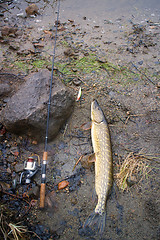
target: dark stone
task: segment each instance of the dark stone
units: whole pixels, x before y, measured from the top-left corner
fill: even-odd
[[[25,10],[27,15],[30,16],[28,15],[33,15],[38,14],[38,10],[39,10],[38,6],[36,4],[32,4],[28,6]]]
[[[45,136],[46,130],[47,113],[48,105],[50,83],[51,73],[47,70],[42,70],[37,73],[33,73],[28,76],[25,83],[21,87],[10,99],[6,106],[1,112],[1,122],[6,126],[7,130],[16,134],[27,134],[35,139],[43,141]],[[58,134],[60,128],[71,114],[73,110],[74,102],[74,98],[70,90],[58,79],[54,78],[53,81],[53,87],[51,97],[50,115],[49,126],[49,137],[50,139],[54,137]]]
[[[10,44],[9,49],[14,50],[18,50],[19,48],[19,46],[15,44]]]
[[[18,29],[16,27],[4,26],[3,26],[1,30],[2,37],[3,36],[10,36],[8,35],[13,34],[14,35],[17,31]]]

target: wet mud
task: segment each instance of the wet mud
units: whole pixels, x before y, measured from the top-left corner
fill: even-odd
[[[76,102],[72,116],[64,125],[55,139],[48,143],[48,156],[46,194],[45,209],[39,209],[39,190],[41,181],[40,169],[27,185],[24,180],[20,185],[19,180],[21,174],[24,170],[24,161],[31,155],[37,155],[42,159],[44,144],[25,136],[18,136],[10,133],[6,130],[1,132],[0,141],[0,194],[1,200],[0,235],[2,239],[16,239],[11,230],[11,224],[24,226],[19,239],[70,239],[74,240],[83,239],[100,239],[90,231],[84,233],[83,224],[96,205],[96,196],[94,196],[94,164],[84,162],[88,154],[93,153],[90,130],[84,130],[82,125],[90,120],[90,107],[92,99],[97,99],[104,112],[110,128],[113,154],[114,184],[106,206],[107,213],[105,230],[101,239],[107,240],[132,239],[160,240],[159,216],[160,150],[159,146],[160,138],[160,77],[159,43],[160,23],[159,1],[146,1],[146,5],[141,1],[133,1],[129,4],[125,1],[113,1],[112,5],[107,1],[102,1],[101,5],[94,1],[75,1],[65,0],[61,1],[55,62],[55,71],[56,77],[63,81],[73,92],[76,100],[80,86],[83,92],[80,100]],[[29,5],[28,1],[1,1],[0,12],[1,21],[0,28],[6,31],[3,26],[9,26],[12,30],[5,35],[1,30],[0,42],[1,46],[0,53],[1,62],[0,73],[0,84],[8,84],[0,98],[0,109],[5,108],[10,98],[21,86],[24,81],[25,76],[42,68],[51,70],[57,6],[57,1],[33,1],[39,7],[38,14],[31,16],[26,16],[25,9]],[[123,163],[130,152],[135,156],[143,154],[143,163],[146,170],[144,174],[135,170],[133,177],[123,192],[117,183],[117,176]],[[67,186],[63,189],[59,189],[58,184],[63,181],[67,181]],[[75,165],[82,155],[85,157]],[[4,127],[0,125],[0,131]]]

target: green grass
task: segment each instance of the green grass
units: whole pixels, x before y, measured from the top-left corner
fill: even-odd
[[[14,64],[18,69],[25,71],[30,70],[30,66],[33,66],[33,69],[37,69],[46,68],[46,67],[51,65],[51,62],[41,59],[40,60],[36,60],[32,61],[34,60],[26,61],[15,61]]]
[[[68,74],[69,75],[74,74],[72,70],[72,69],[76,69],[77,70],[76,72],[78,73],[89,74],[93,72],[99,73],[102,71],[102,67],[107,70],[110,71],[117,71],[116,67],[113,68],[111,64],[107,62],[105,63],[101,63],[97,60],[97,56],[93,54],[89,54],[88,56],[85,56],[79,59],[74,59],[72,58],[70,63],[59,63],[61,62],[55,63],[55,65],[59,70],[61,72],[64,74]]]
[[[55,66],[59,71],[65,75],[66,80],[64,81],[69,82],[73,76],[79,76],[87,74],[91,74],[94,73],[100,75],[105,73],[106,71],[107,75],[106,75],[110,80],[110,84],[112,85],[117,84],[121,84],[121,86],[125,88],[126,87],[131,84],[136,84],[144,80],[141,78],[145,78],[141,73],[135,70],[131,70],[129,66],[130,65],[123,66],[121,67],[109,62],[108,61],[104,62],[99,61],[97,56],[93,53],[88,53],[88,55],[77,59],[73,58],[70,58],[70,61],[64,61],[55,62]],[[51,61],[49,61],[44,58],[42,59],[37,59],[25,61],[18,61],[18,60],[13,63],[16,67],[24,71],[27,71],[37,69],[45,68],[52,65]],[[143,69],[142,71],[147,75],[149,75],[148,74],[147,70]],[[67,43],[68,42],[64,41],[63,44]]]
[[[33,66],[34,67],[39,68],[43,68],[51,64],[47,61],[45,60],[35,60],[35,62],[34,60],[32,64]]]

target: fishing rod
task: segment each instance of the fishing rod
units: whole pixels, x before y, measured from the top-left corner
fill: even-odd
[[[58,23],[59,18],[60,4],[60,0],[58,0],[57,21],[56,19],[55,25],[56,24],[55,38],[54,45],[53,55],[52,64],[51,78],[50,87],[49,98],[48,105],[47,120],[46,129],[45,144],[43,156],[42,166],[41,171],[41,180],[40,197],[40,208],[44,208],[45,195],[46,177],[46,168],[48,152],[47,153],[48,143],[48,132],[49,126],[50,108],[51,103],[52,87],[53,80],[54,64],[55,57],[56,43],[57,39]]]

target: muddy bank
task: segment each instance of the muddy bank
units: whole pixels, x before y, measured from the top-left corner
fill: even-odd
[[[145,9],[141,1],[133,6],[127,5],[124,1],[120,3],[120,8],[113,6],[108,7],[109,3],[102,1],[102,5],[96,8],[97,4],[89,1],[80,7],[78,0],[71,5],[71,1],[62,1],[61,5],[55,63],[55,76],[73,91],[76,99],[80,86],[82,90],[81,100],[76,103],[73,114],[62,127],[56,139],[48,144],[47,186],[45,208],[44,212],[39,209],[40,170],[35,174],[29,185],[25,185],[25,174],[21,185],[20,176],[24,169],[24,161],[31,155],[42,157],[45,146],[28,137],[13,135],[0,126],[1,134],[0,152],[1,162],[0,182],[1,188],[1,238],[14,239],[13,233],[9,234],[12,224],[16,226],[21,221],[23,239],[98,239],[90,233],[84,237],[82,229],[83,223],[96,206],[96,201],[93,201],[94,183],[94,165],[88,165],[81,160],[75,168],[75,164],[79,158],[92,152],[90,130],[86,131],[80,126],[84,123],[90,121],[90,106],[92,99],[96,98],[104,111],[111,133],[113,152],[114,176],[114,184],[112,193],[107,202],[107,212],[106,227],[102,239],[159,239],[160,235],[159,222],[159,161],[160,151],[159,147],[160,137],[160,110],[159,105],[160,95],[159,84],[160,80],[159,75],[160,70],[159,59],[159,22],[158,3],[156,2],[150,10],[150,2],[146,2]],[[1,62],[0,80],[3,85],[3,92],[0,104],[0,110],[4,109],[11,97],[23,84],[26,76],[41,69],[47,69],[51,72],[51,64],[53,53],[53,45],[55,33],[56,3],[40,1],[36,3],[39,9],[37,14],[32,17],[25,15],[25,9],[29,5],[26,1],[14,2],[3,1],[1,11],[1,34],[0,40],[1,48],[0,52]],[[128,155],[142,163],[146,171],[133,172],[133,178],[127,180],[125,191],[117,184],[117,174]],[[65,189],[58,189],[58,184],[64,180],[68,183]],[[6,36],[4,32],[6,26],[10,29]],[[51,22],[51,16],[55,20]],[[76,10],[81,7],[81,11]]]

